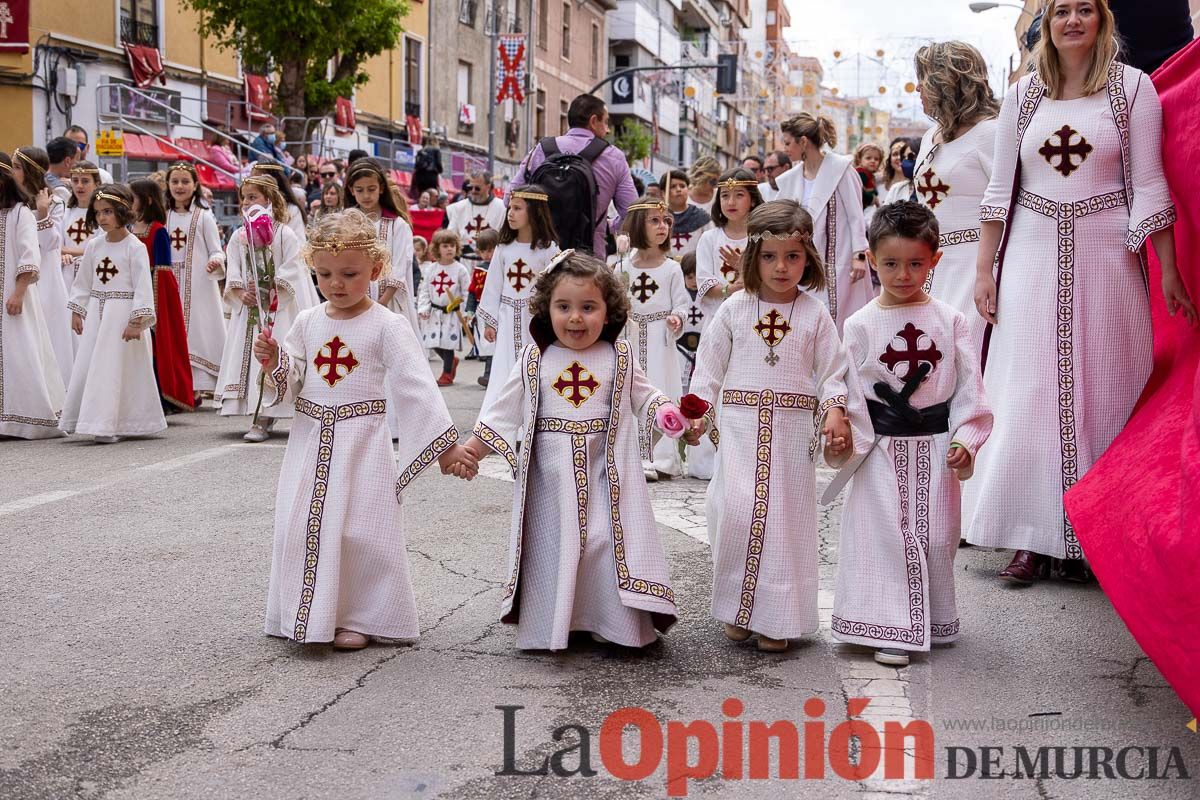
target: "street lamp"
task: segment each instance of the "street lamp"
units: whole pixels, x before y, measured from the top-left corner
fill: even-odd
[[[995,2],[971,2],[969,5],[970,10],[975,13],[981,13],[1001,7],[1006,7],[1019,9],[1024,13],[1033,16],[1024,6],[1013,3]]]

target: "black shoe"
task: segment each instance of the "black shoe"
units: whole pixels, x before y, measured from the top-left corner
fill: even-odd
[[[1054,559],[1053,576],[1067,582],[1082,584],[1087,584],[1095,581],[1094,573],[1090,569],[1085,560],[1081,559]]]

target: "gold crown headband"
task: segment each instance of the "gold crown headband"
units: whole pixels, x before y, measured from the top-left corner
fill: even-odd
[[[549,202],[549,197],[547,194],[543,193],[528,191],[514,191],[511,197],[544,202]]]
[[[11,174],[12,170],[11,165],[1,162],[0,163],[0,171],[2,171]]]
[[[20,150],[16,150],[15,154],[30,166],[40,173],[46,171],[41,166]]]
[[[282,165],[271,163],[256,162],[252,169],[259,170],[272,170],[282,172],[286,171]]]
[[[627,211],[631,212],[638,210],[667,210],[668,206],[665,202],[659,201],[658,202],[636,203],[628,207]]]
[[[169,166],[166,171],[168,175],[171,171],[180,170],[184,170],[191,174],[195,174],[196,170],[193,164],[185,161],[176,161]]]
[[[80,174],[78,175],[87,174],[99,175],[99,168],[97,167],[74,166],[69,173],[73,175]]]
[[[129,209],[130,203],[126,200],[116,195],[105,192],[99,191],[93,196],[93,202],[96,200],[104,200],[119,204]]]
[[[274,181],[264,177],[252,175],[243,180],[242,186],[248,184],[278,190],[278,186]]]
[[[744,187],[758,187],[758,182],[754,180],[740,180],[731,178],[717,184],[717,189],[730,189]]]
[[[767,231],[753,234],[748,236],[749,241],[758,242],[768,240],[782,241],[791,240],[796,240],[804,242],[811,242],[812,235],[801,231],[793,231],[786,233],[778,234]]]
[[[314,254],[319,251],[328,252],[335,257],[345,250],[360,250],[365,251],[370,259],[383,264],[385,274],[388,270],[388,254],[382,243],[377,237],[346,239],[336,237],[329,239],[310,239],[305,246],[303,252],[303,259],[310,269],[314,267],[313,260]]]

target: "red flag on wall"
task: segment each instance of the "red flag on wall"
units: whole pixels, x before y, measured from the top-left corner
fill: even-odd
[[[30,49],[29,36],[30,0],[6,0],[0,3],[0,51],[13,52],[26,52]]]
[[[144,46],[125,43],[124,46],[128,56],[134,84],[138,88],[147,88],[157,80],[164,86],[166,82],[165,69],[158,49],[154,47]],[[4,7],[4,2],[0,2],[0,9]]]
[[[497,48],[498,61],[496,75],[497,90],[496,103],[511,97],[520,105],[524,100],[523,88],[525,81],[525,34],[505,34],[498,37]]]
[[[271,118],[270,110],[272,106],[270,92],[270,88],[267,77],[251,73],[244,73],[245,100],[247,108],[247,116],[250,121],[264,121]]]
[[[353,133],[356,125],[356,118],[352,100],[340,96],[336,98],[334,121],[335,132],[343,135]]]

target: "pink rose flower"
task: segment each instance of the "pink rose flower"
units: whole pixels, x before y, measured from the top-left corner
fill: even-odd
[[[682,437],[688,428],[688,424],[677,406],[668,403],[661,406],[657,409],[655,417],[657,425],[664,435],[671,439],[678,439]]]
[[[273,241],[274,235],[274,224],[270,214],[262,213],[250,220],[247,226],[250,242],[255,248],[269,247]]]

